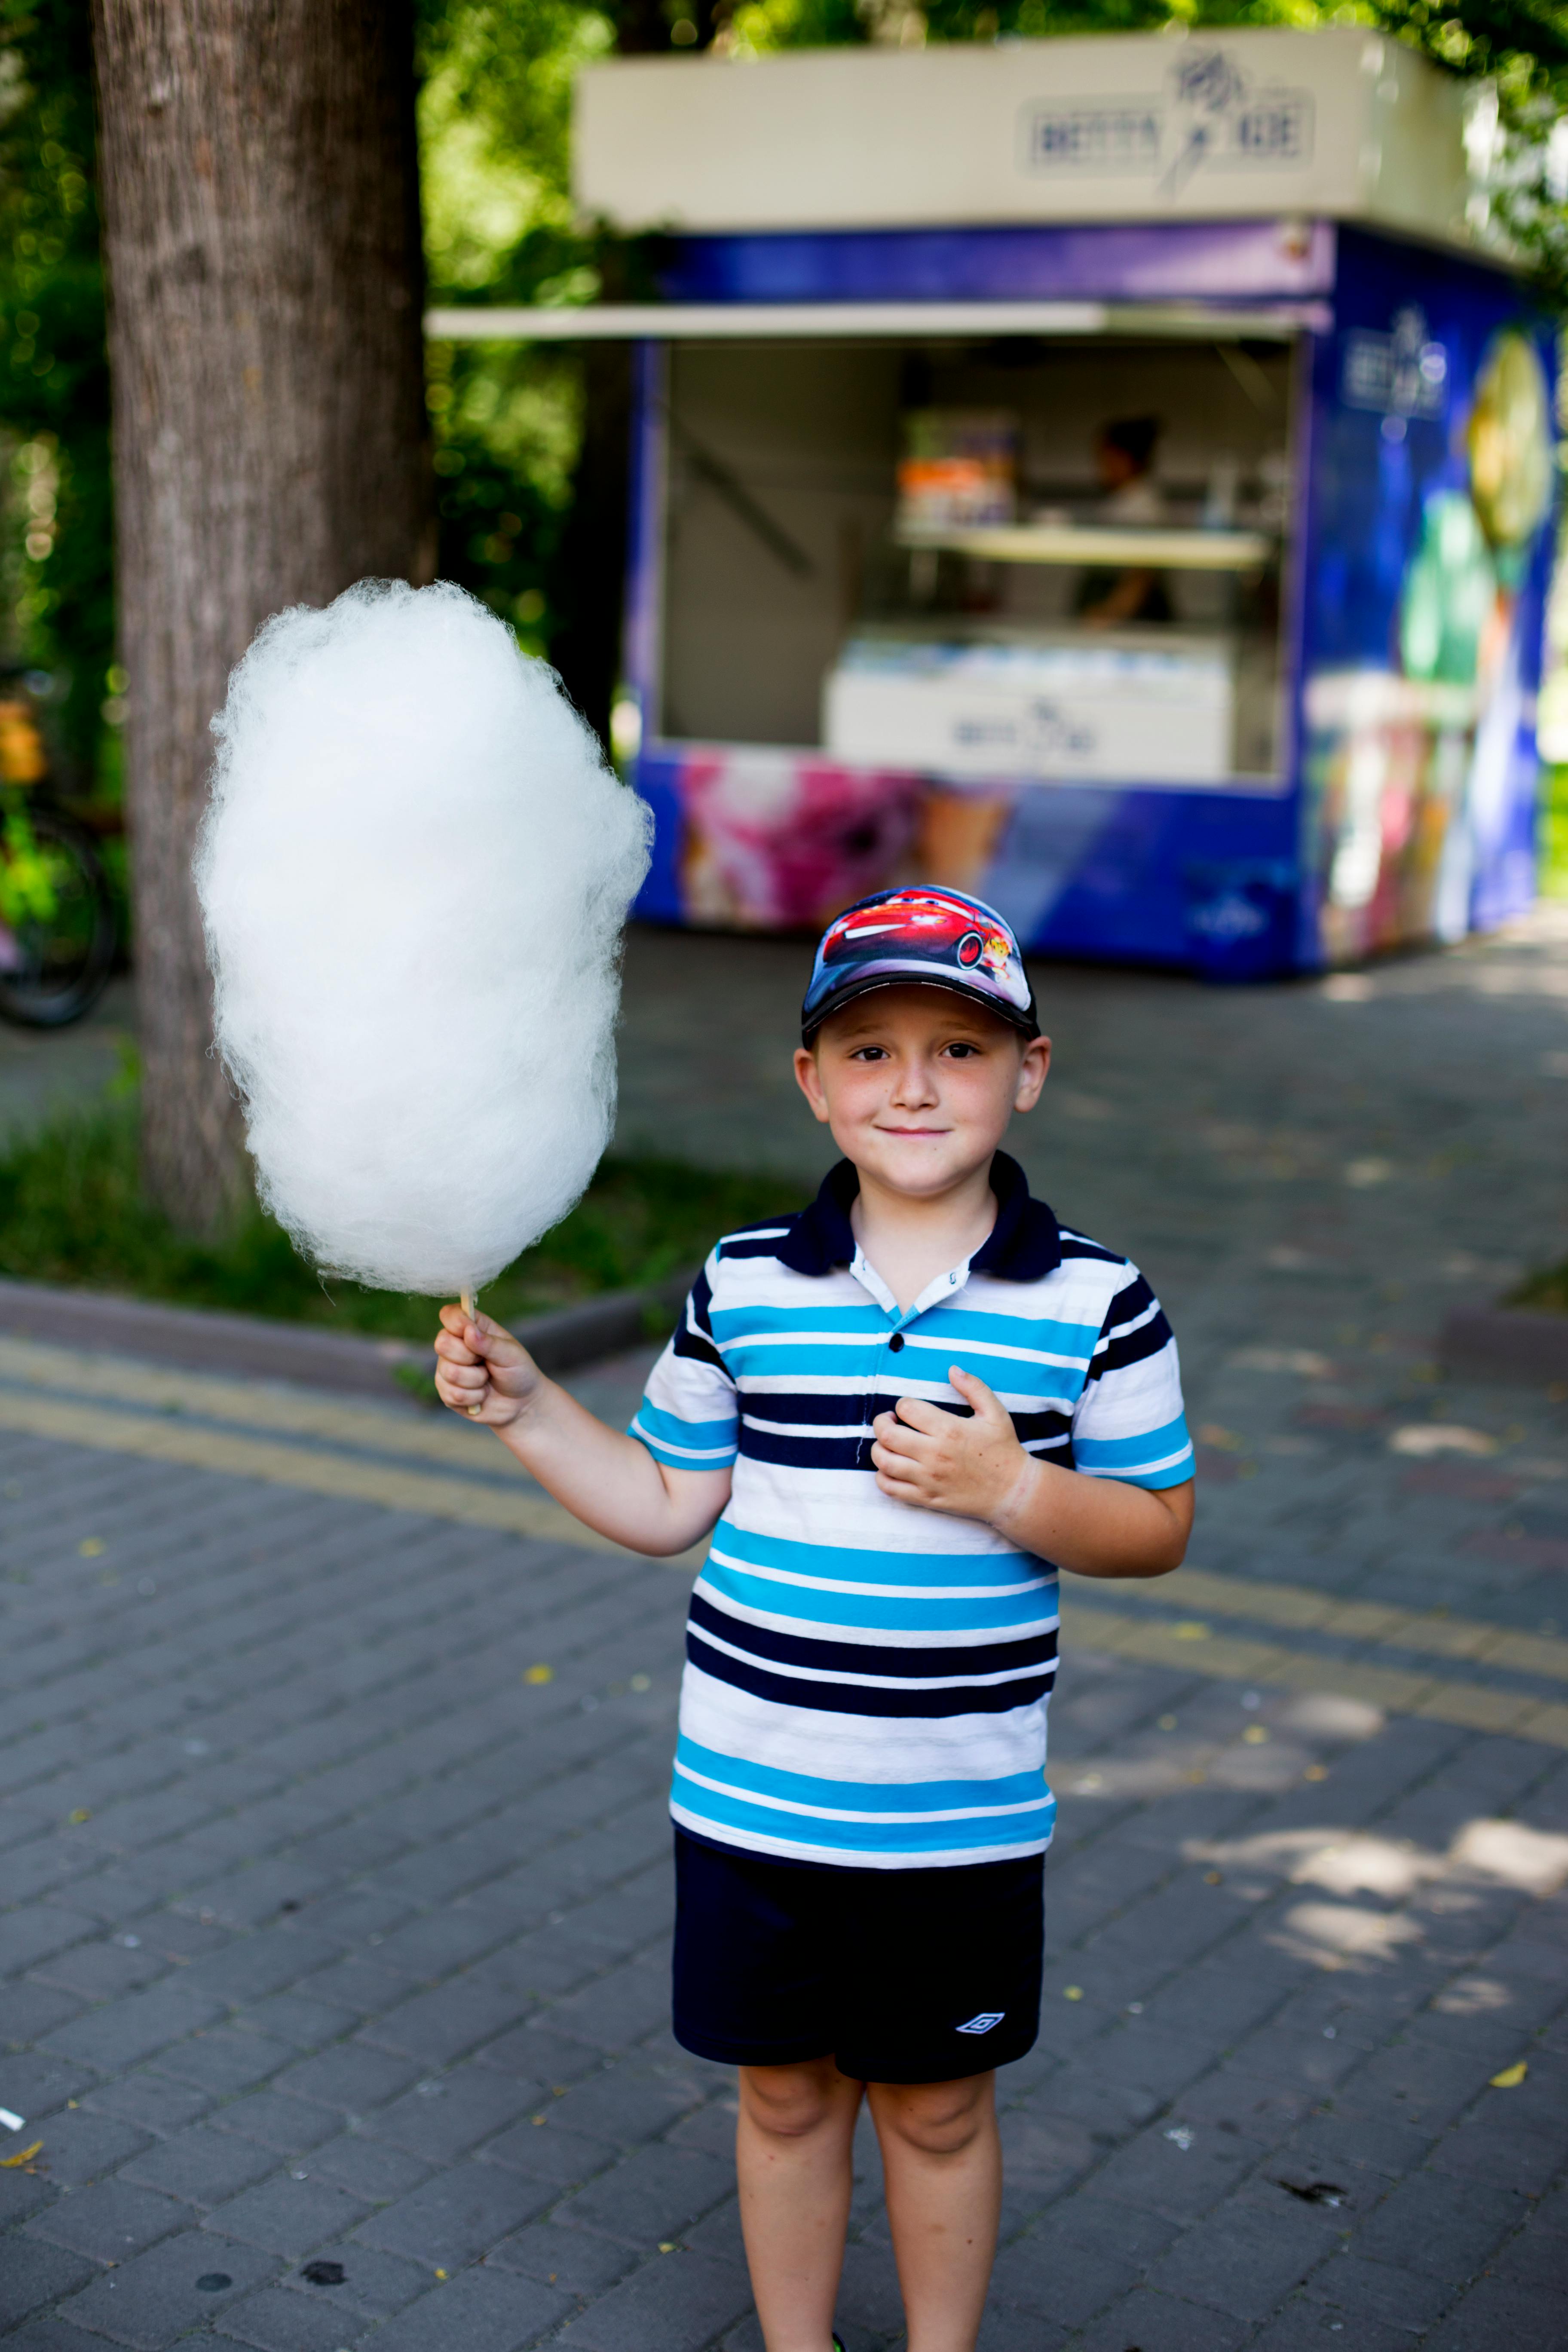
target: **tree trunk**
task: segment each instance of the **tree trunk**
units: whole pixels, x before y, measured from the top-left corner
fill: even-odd
[[[110,281],[120,626],[130,691],[126,740],[142,1055],[143,1164],[150,1195],[186,1233],[220,1232],[246,1184],[237,1108],[211,1053],[210,986],[190,867],[213,748],[207,724],[224,698],[227,674],[265,617],[295,603],[321,605],[363,575],[429,578],[435,550],[423,402],[422,297],[411,25],[408,0],[91,0],[101,127],[100,170]]]

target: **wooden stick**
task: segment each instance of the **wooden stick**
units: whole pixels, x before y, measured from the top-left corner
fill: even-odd
[[[460,1291],[459,1304],[466,1316],[473,1318],[476,1315],[476,1295],[473,1289],[466,1287]],[[468,1408],[468,1418],[478,1418],[481,1416],[483,1408],[482,1401]]]

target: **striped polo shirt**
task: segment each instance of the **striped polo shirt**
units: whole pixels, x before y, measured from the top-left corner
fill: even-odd
[[[683,1469],[733,1467],[732,1488],[691,1597],[671,1810],[681,1827],[710,1842],[795,1861],[890,1868],[972,1864],[1041,1853],[1050,1842],[1056,1802],[1044,1779],[1047,1708],[1058,1654],[1058,1568],[976,1521],[929,1512],[882,1495],[869,1457],[874,1417],[912,1396],[968,1414],[946,1375],[955,1362],[994,1390],[1029,1453],[1089,1475],[1163,1488],[1193,1475],[1174,1339],[1151,1288],[1128,1260],[1061,1225],[1003,1153],[991,1172],[998,1214],[985,1244],[902,1310],[857,1244],[848,1216],[859,1180],[840,1161],[805,1212],[723,1238],[689,1297],[679,1330],[655,1367],[631,1431],[660,1463]]]

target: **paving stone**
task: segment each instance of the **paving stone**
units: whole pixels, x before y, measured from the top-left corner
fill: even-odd
[[[169,2238],[111,2273],[101,2274],[67,2305],[65,2317],[142,2352],[158,2352],[200,2323],[214,2320],[229,2302],[277,2274],[278,2258],[200,2230]],[[203,2288],[202,2280],[228,2279],[228,2286]]]
[[[189,2213],[176,2200],[113,2178],[71,2194],[32,2224],[32,2231],[103,2263],[123,2263],[159,2240],[188,2224]]]
[[[388,2202],[409,2192],[428,2177],[433,2166],[398,2149],[354,2133],[326,2143],[311,2151],[308,2165],[311,2177],[328,2179],[367,2203]]]
[[[370,2135],[433,2163],[450,2161],[501,2131],[532,2105],[529,2089],[490,2071],[469,2065],[417,2084],[415,2088],[380,2111],[366,2126]]]
[[[156,2133],[175,2133],[208,2110],[213,2103],[211,2096],[195,2085],[177,2082],[154,2070],[140,2071],[98,2086],[91,2094],[91,2105]]]
[[[1357,2251],[1373,2260],[1387,2262],[1458,2284],[1479,2272],[1490,2253],[1524,2217],[1525,2209],[1519,2196],[1423,2169],[1398,2184],[1357,2234]]]
[[[126,2123],[80,2107],[50,2117],[41,2161],[51,2182],[79,2188],[114,2171],[152,2144],[147,2134]]]
[[[509,2271],[492,2270],[488,2266],[466,2270],[407,2307],[379,2333],[374,2341],[390,2352],[447,2352],[456,2344],[466,2352],[517,2352],[539,2340],[573,2308],[573,2295]]]
[[[40,2164],[34,2164],[16,2172],[0,2174],[0,2230],[7,2230],[44,2211],[60,2199],[61,2191],[43,2171]]]
[[[256,2347],[258,2352],[342,2352],[346,2334],[358,2331],[358,2319],[346,2330],[342,2314],[310,2299],[307,2292],[270,2286],[226,2308],[216,2332],[219,2343],[231,2340]]]
[[[640,2257],[633,2249],[585,2229],[553,2221],[531,2223],[498,2243],[487,2257],[487,2265],[512,2270],[579,2296],[591,2296],[612,2285],[636,2266]]]
[[[1314,2209],[1288,2210],[1282,2192],[1273,2209],[1234,2198],[1186,2232],[1151,2268],[1149,2284],[1193,2303],[1207,2304],[1239,2319],[1257,2321],[1267,2317],[1342,2242],[1329,2214],[1318,2221]]]
[[[258,2035],[220,2030],[195,2035],[160,2053],[159,2069],[225,2097],[268,2079],[294,2054],[286,2044]]]
[[[542,2185],[493,2167],[465,2161],[440,2174],[365,2221],[354,2235],[363,2244],[452,2270],[476,2260],[550,2203],[550,2191]]]
[[[205,2209],[214,2208],[278,2168],[279,2159],[275,2152],[232,2134],[197,2124],[149,2148],[125,2167],[124,2178]]]
[[[1326,2304],[1333,2314],[1359,2323],[1365,2317],[1415,2332],[1433,2324],[1452,2298],[1452,2286],[1429,2274],[1382,2261],[1363,2258],[1358,2250],[1347,2247],[1343,2255],[1326,2263],[1306,2286],[1308,2298]]]
[[[365,2113],[397,2096],[419,2074],[416,2063],[357,2041],[340,2042],[284,2069],[275,2079],[279,2091],[346,2113]]]
[[[189,1992],[177,1982],[159,1986],[89,2011],[49,2037],[47,2047],[67,2060],[86,2063],[102,2071],[119,2071],[163,2050],[221,2016],[224,2004],[209,1997]]]
[[[102,2337],[88,2336],[74,2326],[57,2319],[42,2319],[26,2323],[7,2336],[7,2352],[102,2352]]]
[[[996,2261],[993,2292],[998,2298],[1067,2326],[1080,2326],[1114,2296],[1128,2290],[1175,2236],[1175,2225],[1151,2212],[1138,2214],[1108,2200],[1078,2198],[1062,2201],[1022,2236],[1004,2247]]]
[[[318,2272],[316,2278],[305,2279],[303,2267],[284,2283],[298,2285],[312,2303],[339,2311],[343,2337],[352,2341],[369,2318],[379,2318],[395,2312],[428,2290],[432,2283],[431,2266],[376,2251],[356,2241],[337,2242],[319,2249],[307,2267]],[[343,2273],[342,2279],[333,2284],[329,2272],[333,2265]]]
[[[599,2297],[584,2316],[567,2325],[560,2339],[575,2352],[644,2352],[656,2344],[661,2352],[699,2352],[742,2314],[750,2304],[750,2286],[743,2272],[693,2252],[659,2256]]]
[[[305,2152],[335,2135],[340,2126],[339,2118],[322,2107],[266,2089],[223,2105],[211,2118],[215,2129],[236,2133],[283,2156]]]
[[[1568,2290],[1543,2285],[1526,2285],[1486,2277],[1466,2294],[1447,2318],[1426,2340],[1434,2352],[1476,2352],[1476,2347],[1502,2346],[1509,2352],[1560,2352],[1568,2339]]]
[[[655,2147],[642,2148],[613,2169],[600,2174],[560,2209],[562,2221],[580,2222],[632,2243],[653,2244],[676,2236],[733,2188],[733,2163],[692,2150]]]
[[[1414,2339],[1408,2328],[1376,2322],[1359,2312],[1352,2326],[1335,2317],[1329,2307],[1302,2300],[1290,2305],[1253,2340],[1249,2352],[1341,2352],[1341,2347],[1352,2343],[1358,2352],[1408,2352]]]
[[[6,2240],[0,2267],[0,2328],[9,2329],[79,2287],[94,2275],[98,2265],[64,2248],[17,2235]]]
[[[351,2230],[366,2210],[364,2203],[336,2185],[318,2179],[301,2168],[271,2177],[226,2202],[208,2217],[209,2227],[239,2240],[281,2254],[301,2257],[327,2240]]]
[[[556,2121],[552,2109],[541,2110],[537,2126],[531,2116],[486,2146],[479,2160],[500,2166],[542,2182],[552,2183],[559,2194],[597,2176],[617,2160],[613,2144],[574,2132]]]
[[[1198,2306],[1142,2286],[1130,2293],[1073,2339],[1073,2352],[1133,2352],[1133,2347],[1147,2347],[1147,2352],[1233,2352],[1245,2342],[1249,2332],[1245,2324],[1215,2312],[1212,2306]]]
[[[570,2088],[559,2109],[559,2120],[569,2128],[631,2147],[667,2130],[700,2103],[703,2093],[689,2077],[644,2069],[625,2063],[610,2072],[600,2073]],[[731,2147],[733,2139],[733,2116],[729,2118]]]

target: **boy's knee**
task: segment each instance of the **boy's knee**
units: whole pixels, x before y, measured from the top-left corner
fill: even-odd
[[[992,2105],[990,2079],[984,2077],[946,2084],[879,2086],[876,2095],[878,2128],[889,2131],[912,2149],[928,2156],[947,2157],[963,2154],[987,2127]]]
[[[829,2060],[803,2066],[745,2068],[741,2071],[741,2095],[743,2111],[752,2126],[771,2137],[784,2139],[803,2138],[821,2128],[841,2108],[851,2087]]]

